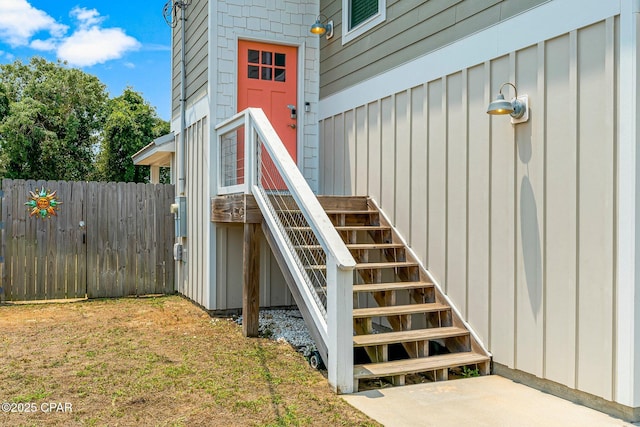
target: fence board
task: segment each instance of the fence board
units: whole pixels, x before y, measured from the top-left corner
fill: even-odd
[[[116,203],[113,209],[117,212],[116,221],[114,225],[116,256],[117,263],[116,280],[120,293],[119,297],[128,295],[127,289],[126,270],[127,266],[126,259],[127,244],[126,237],[126,223],[127,219],[126,204],[126,195],[124,190],[126,189],[126,183],[116,184],[116,190],[114,196]],[[135,274],[135,270],[131,273]]]
[[[11,200],[11,194],[8,188],[3,187],[2,190],[3,194],[0,215],[4,225],[3,230],[0,230],[0,247],[2,251],[3,262],[0,268],[2,268],[2,286],[3,290],[0,298],[4,300],[9,298],[11,290],[9,286],[9,282],[11,267],[11,259],[7,257],[10,250],[10,239],[12,226],[10,217],[11,213],[10,209],[12,204],[8,202]]]
[[[7,286],[7,277],[5,263],[6,248],[5,241],[5,234],[7,226],[6,223],[6,203],[4,203],[5,193],[2,187],[2,183],[0,181],[0,222],[2,222],[3,227],[0,227],[0,302],[4,301],[6,297],[5,289]]]
[[[136,295],[136,283],[138,279],[139,272],[138,272],[135,254],[135,233],[137,226],[137,217],[134,210],[136,203],[136,184],[132,183],[127,184],[126,199],[125,198],[127,219],[126,228],[126,233],[127,255],[126,262],[129,270],[135,269],[134,274],[127,276],[125,291],[126,295]]]
[[[4,194],[3,219],[5,226],[5,231],[3,234],[3,240],[5,263],[5,275],[3,278],[3,285],[5,292],[5,299],[10,300],[17,291],[11,284],[16,261],[11,255],[15,253],[16,246],[15,248],[14,230],[15,226],[14,221],[14,213],[13,211],[15,207],[13,189],[8,187],[3,187]]]
[[[18,295],[22,297],[26,300],[33,299],[31,296],[32,291],[31,286],[33,284],[26,283],[24,274],[25,268],[25,261],[30,254],[26,251],[25,229],[26,223],[25,219],[19,215],[20,210],[19,206],[23,205],[25,198],[22,194],[18,194],[14,189],[13,194],[14,201],[17,206],[14,206],[14,246],[17,257],[14,263],[14,272],[18,286]]]
[[[37,229],[38,223],[35,221],[26,221],[25,225],[26,227],[25,233],[26,254],[24,258],[25,266],[25,286],[29,289],[33,289],[33,291],[25,290],[26,294],[34,293],[36,300],[38,295],[45,295],[45,280],[39,281],[37,277],[37,245]],[[27,186],[25,182],[25,187],[20,189],[20,193],[26,197],[27,193]],[[20,208],[20,203],[16,203],[17,207]]]
[[[50,232],[56,233],[56,240],[50,251],[51,260],[54,266],[55,283],[54,294],[54,298],[61,299],[68,295],[66,272],[66,260],[67,256],[70,251],[69,243],[68,224],[71,215],[67,214],[54,219],[49,219],[45,221],[50,228]],[[61,182],[55,183],[47,183],[47,189],[55,188],[58,196],[61,200],[65,200],[69,203],[73,203],[69,188],[69,182]],[[53,238],[48,241],[52,242]]]
[[[173,261],[173,249],[172,245],[163,244],[159,247],[164,251],[163,264],[165,268],[164,271],[164,293],[173,293],[175,290],[175,264]],[[166,206],[162,206],[162,211],[164,214],[164,242],[169,241],[173,242],[174,240],[175,221],[173,216],[167,208]],[[164,185],[164,193],[167,200],[175,200],[175,187]]]
[[[98,218],[97,214],[99,207],[99,184],[95,182],[87,182],[85,202],[83,209],[85,225],[86,243],[86,280],[87,298],[93,298],[97,297],[96,292],[97,286],[98,256],[89,256],[89,254],[98,254]]]
[[[0,232],[0,256],[4,256],[5,263],[0,265],[1,286],[4,292],[1,297],[10,301],[61,298],[94,297],[114,297],[155,293],[172,293],[174,288],[174,265],[172,257],[172,247],[174,239],[173,218],[168,209],[174,198],[174,186],[151,184],[2,180],[3,197],[0,204],[0,221],[4,221],[5,227]],[[36,217],[30,217],[25,203],[30,192],[43,188],[57,191],[57,198],[63,202],[56,216],[43,220]],[[85,229],[80,229],[80,221],[84,221]]]
[[[155,252],[157,243],[156,238],[155,210],[156,208],[155,192],[153,187],[149,186],[147,189],[147,195],[145,212],[144,212],[147,225],[144,229],[145,231],[145,241],[146,245],[145,256],[145,262],[148,269],[145,276],[145,290],[148,294],[152,292],[152,285],[155,281],[156,277],[156,271]]]
[[[74,278],[75,292],[76,295],[87,295],[87,256],[86,258],[87,249],[85,232],[86,228],[81,228],[80,223],[82,220],[86,225],[86,220],[84,215],[85,203],[85,195],[89,187],[88,183],[75,182],[72,184],[73,204],[68,208],[72,213],[72,227],[73,233],[72,244],[75,255],[72,260],[72,265],[75,265],[76,277]]]

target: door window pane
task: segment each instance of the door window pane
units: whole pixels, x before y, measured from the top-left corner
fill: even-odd
[[[248,50],[248,63],[259,63],[260,52],[257,50]]]
[[[275,68],[275,73],[274,80],[280,82],[285,82],[285,69],[281,68]]]
[[[248,78],[251,79],[259,79],[259,67],[257,66],[248,65]]]
[[[262,80],[272,80],[272,69],[269,67],[262,67]]]
[[[269,51],[262,51],[249,49],[247,58],[250,65],[248,65],[248,79],[257,79],[269,81],[285,82],[286,80],[286,54],[282,53],[276,53]],[[262,64],[260,65],[252,65],[250,64]]]

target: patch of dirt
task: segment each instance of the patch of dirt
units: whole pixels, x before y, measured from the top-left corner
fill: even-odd
[[[178,296],[152,298],[130,298],[114,300],[96,300],[63,304],[0,305],[0,379],[0,426],[143,426],[279,426],[294,425],[369,426],[378,425],[331,392],[321,372],[312,369],[301,355],[288,344],[260,338],[247,339],[242,336],[241,327],[230,319],[213,318],[189,301]]]

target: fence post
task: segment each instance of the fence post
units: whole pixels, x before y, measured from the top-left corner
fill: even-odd
[[[329,384],[333,391],[339,394],[345,394],[352,393],[354,389],[353,367],[353,269],[342,269],[338,268],[336,261],[331,253],[327,253],[326,265],[327,269],[327,298],[328,356],[328,376]]]

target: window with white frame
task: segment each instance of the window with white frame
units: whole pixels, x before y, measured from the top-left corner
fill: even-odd
[[[342,0],[343,6],[342,21],[343,25],[342,38],[342,43],[344,44],[354,39],[382,22],[386,19],[386,0]]]

